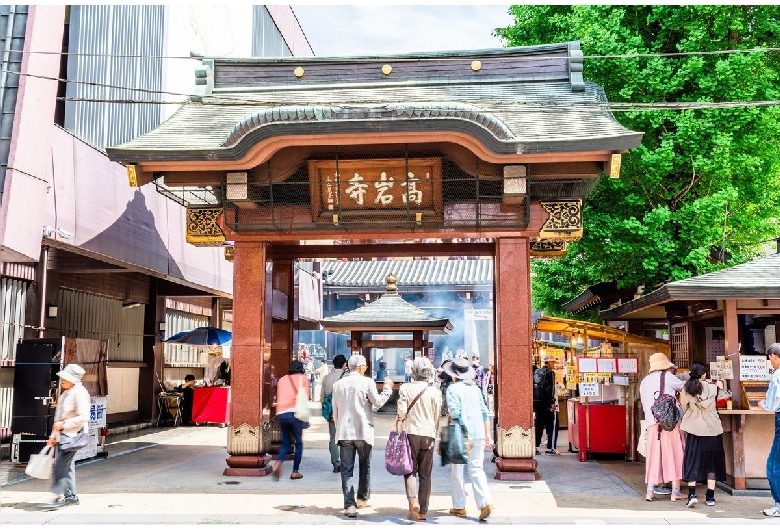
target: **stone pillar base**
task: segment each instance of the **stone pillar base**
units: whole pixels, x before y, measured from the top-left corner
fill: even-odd
[[[498,470],[494,475],[494,479],[498,480],[513,481],[532,481],[539,480],[540,476],[536,471],[538,463],[534,458],[499,458],[495,463]]]
[[[231,455],[225,461],[229,467],[223,471],[223,475],[228,476],[264,476],[270,474],[272,468],[266,465],[267,461],[264,456],[244,455]]]

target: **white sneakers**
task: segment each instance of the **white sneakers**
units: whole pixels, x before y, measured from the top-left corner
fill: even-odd
[[[763,510],[763,514],[767,516],[780,517],[780,509],[776,506],[772,506],[774,507],[768,508]]]

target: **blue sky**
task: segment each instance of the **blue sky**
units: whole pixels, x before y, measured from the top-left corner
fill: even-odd
[[[424,51],[464,50],[503,47],[503,42],[492,35],[493,29],[511,25],[513,19],[508,13],[509,5],[395,5],[391,6],[347,5],[291,5],[313,49],[316,56],[391,54]]]

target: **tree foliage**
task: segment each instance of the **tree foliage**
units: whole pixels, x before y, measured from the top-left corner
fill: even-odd
[[[566,315],[560,306],[597,282],[616,281],[619,288],[643,285],[647,288],[750,260],[760,252],[763,244],[780,235],[780,106],[750,106],[693,110],[635,110],[613,113],[626,128],[645,133],[640,147],[624,155],[620,180],[603,178],[584,206],[584,236],[559,260],[542,260],[532,263],[534,308],[551,314]],[[778,78],[780,55],[775,51],[741,53],[679,54],[683,52],[709,52],[779,47],[780,7],[727,5],[601,5],[522,5],[509,8],[515,19],[514,25],[494,31],[509,46],[530,45],[580,40],[584,58],[584,78],[602,85],[610,102],[743,102],[780,100]],[[711,260],[711,250],[725,248],[733,255],[726,264]]]

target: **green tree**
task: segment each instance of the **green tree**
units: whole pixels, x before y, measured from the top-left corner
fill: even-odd
[[[627,128],[645,133],[640,147],[624,155],[620,180],[602,178],[584,207],[584,236],[570,246],[565,258],[533,262],[533,306],[550,314],[565,315],[561,305],[595,283],[615,280],[619,288],[643,285],[648,290],[665,282],[693,276],[749,260],[760,252],[762,244],[780,235],[780,118],[780,106],[748,106],[691,110],[631,109],[613,114]],[[610,102],[646,103],[671,102],[743,102],[778,101],[778,51],[689,54],[685,52],[712,52],[777,48],[780,34],[780,6],[699,5],[609,6],[583,5],[511,6],[515,24],[494,31],[509,47],[579,40],[585,57],[584,78],[602,85]],[[711,250],[725,248],[733,255],[726,264],[711,260]]]

